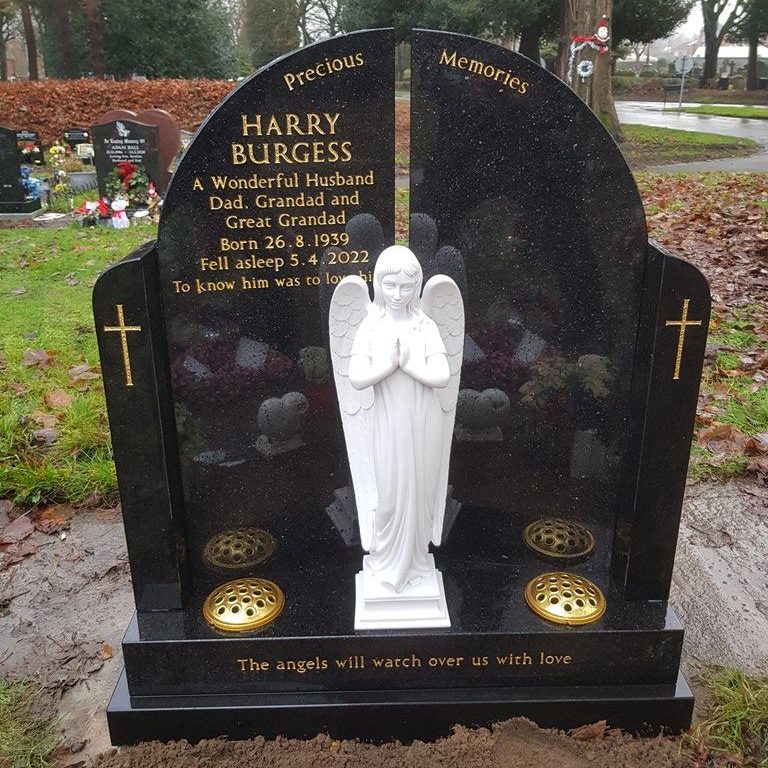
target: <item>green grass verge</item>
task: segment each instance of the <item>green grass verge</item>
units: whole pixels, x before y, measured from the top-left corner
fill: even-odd
[[[0,680],[0,765],[4,768],[44,768],[51,764],[51,757],[54,750],[58,745],[59,739],[55,734],[53,722],[36,711],[39,688],[31,682],[23,681],[8,682]]]
[[[745,434],[752,435],[768,432],[768,387],[757,385],[749,372],[742,373],[742,356],[756,357],[768,352],[768,342],[753,333],[765,310],[761,305],[733,309],[726,319],[715,319],[714,327],[709,332],[708,345],[716,350],[712,363],[704,369],[701,387],[702,394],[710,398],[717,414],[716,421],[732,425]],[[691,455],[690,474],[696,477],[727,477],[744,473],[749,462],[749,457],[742,455],[729,456],[721,462],[713,462],[713,453],[695,444]]]
[[[631,124],[622,125],[626,140],[621,146],[621,150],[633,168],[640,168],[652,165],[717,159],[723,157],[745,156],[759,151],[759,145],[751,140],[726,135],[661,128]]]
[[[0,498],[10,497],[31,505],[43,499],[78,502],[95,492],[103,495],[116,489],[101,379],[77,380],[70,372],[74,367],[85,365],[98,369],[98,356],[90,302],[94,279],[106,266],[120,259],[156,233],[152,226],[123,229],[70,227],[59,229],[0,229],[0,401]],[[28,350],[45,350],[50,362],[44,367],[23,363]],[[59,405],[46,403],[46,395],[59,388],[72,396],[71,404]],[[59,433],[49,445],[39,431],[47,423]]]
[[[683,106],[682,111],[687,113],[739,118],[756,119],[768,119],[768,107],[752,106],[741,106],[702,105],[698,106]]]
[[[685,740],[685,747],[695,755],[700,765],[716,754],[732,759],[722,762],[711,763],[719,765],[736,765],[768,767],[768,679],[753,678],[734,668],[710,668],[701,677],[711,699],[704,718],[700,724]]]

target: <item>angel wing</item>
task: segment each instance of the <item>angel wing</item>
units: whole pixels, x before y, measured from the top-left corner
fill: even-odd
[[[464,344],[464,307],[461,293],[456,283],[447,275],[436,275],[427,282],[422,295],[422,310],[434,321],[438,328],[446,349],[450,375],[448,386],[437,390],[438,396],[443,412],[443,445],[435,508],[432,519],[433,523],[431,540],[436,546],[441,543],[447,492],[449,463]]]
[[[349,368],[353,343],[360,325],[367,316],[371,303],[366,282],[356,276],[348,276],[338,284],[332,296],[329,313],[330,349],[336,387],[356,501],[361,542],[364,549],[369,550],[372,545],[374,513],[378,499],[371,451],[372,441],[374,396],[372,386],[359,391],[349,383]]]

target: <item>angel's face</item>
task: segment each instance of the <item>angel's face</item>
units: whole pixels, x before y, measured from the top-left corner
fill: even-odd
[[[415,279],[409,276],[403,271],[399,271],[385,276],[382,281],[381,286],[381,292],[387,307],[391,310],[398,311],[409,305],[416,293],[417,287]]]

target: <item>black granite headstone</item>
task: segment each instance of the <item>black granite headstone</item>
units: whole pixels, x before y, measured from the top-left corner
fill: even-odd
[[[67,145],[74,151],[76,151],[77,145],[85,143],[91,143],[91,134],[89,129],[76,127],[66,129],[63,133],[63,138]]]
[[[16,214],[37,211],[40,207],[39,199],[25,200],[25,191],[23,187],[19,153],[17,145],[16,132],[8,128],[0,127],[0,213]]]
[[[158,150],[158,130],[156,126],[127,120],[112,121],[94,125],[91,130],[94,147],[94,162],[96,169],[100,196],[105,197],[107,177],[122,162],[129,162],[136,166],[143,166],[150,181],[160,178],[160,168]]]
[[[16,140],[22,163],[41,165],[45,164],[44,148],[40,134],[36,131],[27,129],[16,130]]]
[[[605,718],[614,726],[680,729],[689,725],[693,699],[678,673],[683,629],[666,604],[710,304],[705,281],[694,268],[648,243],[639,194],[622,156],[594,115],[564,84],[516,53],[473,38],[434,32],[413,32],[411,244],[428,277],[437,273],[453,276],[463,295],[467,318],[459,412],[452,450],[444,543],[434,554],[446,582],[450,629],[354,632],[354,577],[361,560],[345,449],[327,351],[327,310],[333,288],[345,274],[369,280],[378,253],[394,239],[394,35],[387,29],[336,37],[281,58],[240,85],[202,125],[173,178],[165,200],[158,240],[107,272],[95,287],[94,308],[138,611],[123,642],[126,669],[109,710],[113,742],[253,733],[410,739],[435,737],[457,722],[480,724],[521,714],[561,728]],[[568,518],[593,532],[595,551],[572,568],[596,582],[608,597],[607,613],[584,628],[552,625],[532,613],[522,597],[527,581],[556,566],[541,561],[522,542],[526,523],[543,516]],[[274,623],[257,632],[223,635],[203,621],[204,597],[228,577],[249,575],[272,579],[285,591],[286,607]],[[218,534],[245,527],[261,527],[277,542],[275,552],[257,565],[225,572],[211,560],[209,546]]]

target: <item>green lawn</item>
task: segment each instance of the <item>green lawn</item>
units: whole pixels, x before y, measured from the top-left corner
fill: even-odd
[[[768,107],[754,106],[733,106],[711,105],[702,105],[700,106],[683,106],[682,111],[687,113],[739,118],[758,119],[768,119]]]
[[[124,229],[70,227],[58,229],[0,229],[0,455],[0,498],[11,497],[29,504],[44,498],[60,501],[82,501],[92,493],[109,493],[116,488],[107,424],[90,300],[94,279],[108,265],[126,256],[132,249],[156,234],[153,226]]]
[[[623,153],[633,168],[640,168],[652,165],[704,160],[747,155],[752,154],[759,150],[758,144],[751,140],[726,135],[661,128],[631,124],[622,125],[626,140],[621,146]]]

